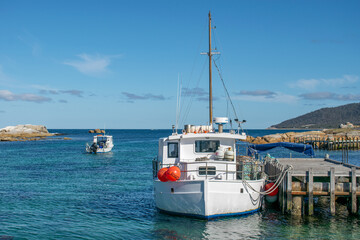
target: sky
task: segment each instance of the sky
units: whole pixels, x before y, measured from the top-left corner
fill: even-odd
[[[118,129],[170,129],[173,124],[181,128],[184,124],[203,125],[209,123],[208,104],[208,57],[201,52],[208,52],[208,14],[211,10],[213,29],[212,37],[213,51],[221,53],[212,57],[219,70],[236,112],[235,116],[215,64],[213,70],[214,117],[230,117],[248,121],[242,127],[249,129],[261,129],[324,107],[334,107],[360,101],[360,13],[360,1],[305,0],[299,1],[284,0],[262,1],[239,0],[213,1],[166,0],[140,1],[78,0],[74,1],[2,0],[0,4],[0,128],[20,124],[44,125],[50,129],[92,129],[97,128]]]

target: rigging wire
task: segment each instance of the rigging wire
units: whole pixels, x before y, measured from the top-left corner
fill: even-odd
[[[224,61],[224,57],[222,55],[221,59],[220,56],[218,56],[212,60],[214,61],[215,65],[217,64],[215,62],[218,62],[217,66],[216,66],[222,81],[223,83],[223,78],[221,75],[222,70],[222,66],[221,61]],[[221,51],[223,49],[222,46],[220,39],[218,36],[216,29],[215,27],[213,33],[216,50],[217,49]],[[232,102],[231,98],[230,98],[226,88],[225,89],[226,94],[228,97],[227,101],[227,105],[229,101],[231,105],[233,109],[234,109],[234,106]],[[238,119],[236,111],[234,110],[234,115],[235,113],[235,118]],[[241,113],[241,108],[240,110],[240,115],[244,115],[242,114]],[[248,134],[247,130],[245,129],[246,134]],[[241,128],[241,125],[240,127],[243,131],[245,130]],[[223,84],[224,86],[224,83]]]
[[[191,106],[193,102],[193,98],[195,97],[195,93],[193,90],[190,95],[190,98],[186,109],[185,110],[184,116],[181,122],[181,125],[183,125],[187,118],[189,114]],[[197,82],[195,88],[193,89],[197,89],[199,85],[201,79],[205,69],[206,63],[206,61],[204,61],[203,67]]]
[[[236,111],[231,99],[229,93],[227,89],[221,73],[220,70],[217,65],[215,61],[213,61],[214,65],[216,68],[219,74],[219,76],[221,80],[223,86],[225,90],[227,96],[234,112],[236,118],[238,119]]]
[[[194,92],[192,91],[190,91],[190,96],[185,96],[184,94],[183,103],[181,106],[179,113],[179,119],[180,121],[180,116],[185,116],[183,117],[182,117],[181,126],[185,122],[190,111],[190,110],[192,103],[192,99],[194,96]],[[193,76],[194,71],[196,64],[198,61],[199,55],[196,56],[198,57],[195,57],[190,75],[189,80],[186,85],[185,89],[190,90],[190,83],[192,82],[191,80]],[[203,44],[205,37],[204,38],[207,28],[207,21],[204,21],[204,25],[203,30],[201,34],[201,38],[198,45],[197,52],[200,52],[200,48]],[[186,100],[185,97],[190,97],[186,105],[185,102]],[[199,79],[195,88],[197,88],[199,84]],[[201,79],[201,77],[202,75],[204,70],[202,70],[200,76]],[[182,113],[185,111],[184,115]]]
[[[230,120],[230,124],[229,129],[232,129],[232,125],[231,116],[232,116],[231,111],[229,105],[233,105],[232,106],[235,116],[235,118],[237,118],[235,109],[232,102],[230,97],[225,86],[225,84],[223,78],[221,74],[222,70],[222,66],[221,61],[222,59],[220,55],[213,57],[213,61],[214,63],[216,62],[218,63],[216,67],[217,67],[218,72],[224,87],[224,91],[226,102],[226,115]],[[222,49],[220,39],[218,38],[216,26],[214,29],[213,33],[215,49],[217,50],[221,50]]]

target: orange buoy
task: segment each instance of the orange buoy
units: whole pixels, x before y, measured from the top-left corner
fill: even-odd
[[[277,195],[278,192],[278,188],[276,187],[275,189],[273,188],[271,193],[267,194],[269,196],[273,196]],[[272,182],[265,185],[265,191],[266,191],[271,188],[273,187],[274,183]]]
[[[165,175],[167,179],[167,180],[171,181],[175,181],[179,179],[181,175],[181,173],[180,169],[176,166],[173,166],[171,167],[166,171]]]
[[[163,182],[167,182],[168,180],[166,176],[166,172],[168,171],[168,168],[162,168],[158,171],[157,175],[158,179]]]

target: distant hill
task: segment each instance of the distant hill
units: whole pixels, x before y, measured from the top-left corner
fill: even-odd
[[[314,129],[331,128],[338,128],[340,124],[345,124],[346,122],[350,122],[355,125],[360,125],[360,103],[354,103],[331,108],[323,108],[300,116],[292,119],[287,120],[276,125],[271,126],[271,128],[287,128],[285,129],[294,128],[310,128]]]

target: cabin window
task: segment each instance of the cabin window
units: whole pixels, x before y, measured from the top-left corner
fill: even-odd
[[[198,140],[200,141],[195,141],[195,152],[198,153],[203,153],[216,152],[216,151],[220,145],[220,141],[212,140]]]
[[[199,167],[199,175],[216,175],[216,167],[208,167],[204,166],[206,167]]]
[[[97,137],[97,141],[100,142],[106,142],[107,138],[108,137]]]
[[[178,143],[168,143],[168,158],[177,158],[178,156]]]

